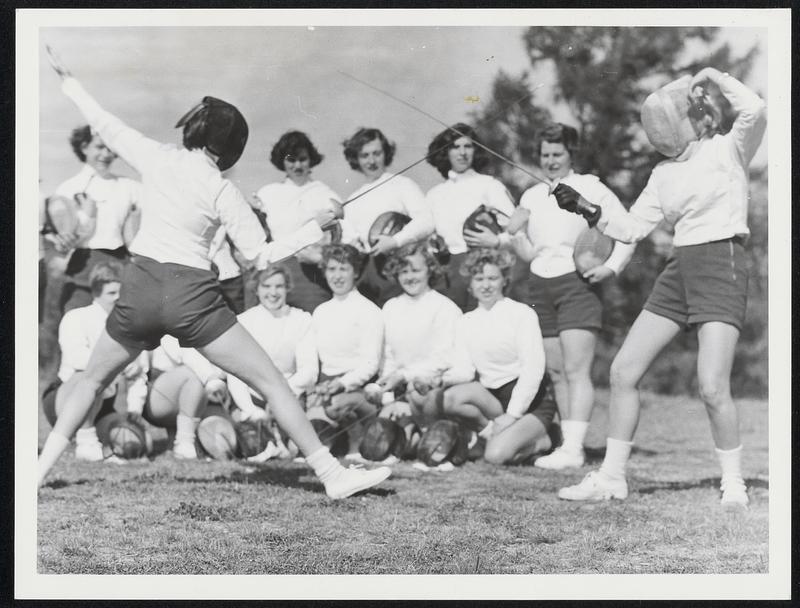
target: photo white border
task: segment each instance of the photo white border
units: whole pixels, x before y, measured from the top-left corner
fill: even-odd
[[[473,599],[789,599],[791,592],[790,555],[791,495],[790,429],[791,377],[791,96],[791,9],[527,9],[477,10],[469,9],[383,10],[219,9],[143,10],[22,9],[17,11],[16,52],[16,140],[15,395],[15,553],[14,594],[15,598],[68,599],[112,598],[121,599]],[[36,572],[37,550],[36,520],[37,420],[36,414],[38,365],[36,340],[30,339],[39,333],[33,295],[37,293],[38,213],[36,209],[39,157],[39,55],[44,49],[38,33],[42,27],[129,26],[421,26],[516,26],[527,23],[532,25],[768,27],[768,80],[769,102],[768,147],[769,191],[769,292],[769,399],[776,405],[769,410],[769,573],[740,575],[495,575],[415,576],[413,585],[403,576],[337,576],[137,576],[41,575]]]

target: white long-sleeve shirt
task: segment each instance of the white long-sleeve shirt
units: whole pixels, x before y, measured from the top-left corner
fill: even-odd
[[[586,220],[582,217],[559,208],[555,197],[549,193],[548,184],[538,183],[526,191],[521,197],[520,206],[531,212],[527,224],[527,237],[532,244],[534,257],[530,264],[530,270],[537,275],[549,278],[563,275],[576,271],[573,256],[575,243],[581,232],[587,228]],[[604,213],[625,212],[624,208],[616,195],[595,176],[571,172],[560,180],[575,189],[587,199],[600,206]],[[636,245],[615,242],[611,255],[604,265],[619,274],[632,257]]]
[[[62,318],[58,331],[58,340],[61,353],[61,361],[57,376],[63,382],[68,381],[75,373],[86,369],[92,352],[97,341],[104,330],[108,314],[104,308],[94,301],[91,305],[67,311]],[[147,393],[147,376],[148,366],[146,352],[133,362],[138,365],[138,370],[128,381],[127,401],[129,410],[140,412]]]
[[[322,232],[316,222],[306,222],[298,231],[269,243],[254,213],[238,189],[228,180],[223,177],[214,162],[200,149],[188,150],[149,139],[100,107],[75,78],[65,78],[61,89],[77,106],[106,144],[142,175],[141,223],[140,228],[129,248],[131,252],[152,258],[160,262],[176,263],[203,269],[210,269],[209,251],[211,241],[222,224],[237,248],[247,260],[256,260],[257,267],[262,268],[269,262],[286,258],[322,237]]]
[[[449,368],[455,341],[456,324],[462,315],[461,309],[445,296],[434,290],[430,290],[416,299],[405,294],[389,299],[383,306],[382,312],[385,329],[384,357],[382,375],[386,377],[394,373],[400,373],[408,382],[420,377],[432,377],[439,376]]]
[[[433,233],[434,229],[433,215],[419,186],[412,180],[402,175],[396,175],[385,171],[379,178],[360,187],[347,198],[355,200],[344,207],[344,219],[353,228],[355,236],[367,245],[369,231],[376,218],[383,213],[392,211],[405,214],[412,220],[393,236],[400,246],[426,237]]]
[[[663,219],[674,226],[673,245],[680,246],[699,244],[733,237],[750,235],[747,220],[749,198],[747,168],[763,137],[766,127],[766,104],[761,98],[732,76],[725,75],[718,82],[720,89],[737,113],[732,129],[725,135],[717,135],[694,142],[678,157],[660,162],[653,170],[645,188],[629,211],[601,215],[597,228],[612,238],[626,242],[635,242],[645,238]]]
[[[291,179],[287,178],[283,181],[268,184],[259,189],[256,194],[256,207],[266,215],[266,220],[272,239],[278,239],[284,237],[294,232],[313,219],[315,213],[330,207],[330,199],[341,202],[340,197],[329,187],[321,181],[313,180],[301,186],[297,186]]]
[[[443,374],[444,383],[449,385],[472,381],[476,371],[481,384],[488,388],[497,388],[517,378],[506,412],[518,418],[524,414],[538,391],[545,369],[545,357],[542,337],[537,315],[530,307],[505,297],[488,310],[481,306],[463,315],[457,325],[452,367]]]
[[[384,331],[381,309],[354,289],[342,299],[334,298],[319,305],[312,314],[312,324],[314,339],[323,373],[329,376],[343,375],[338,379],[348,391],[362,387],[379,369],[383,345]]]
[[[446,181],[431,188],[427,194],[428,204],[433,214],[435,230],[444,240],[451,254],[465,253],[468,248],[463,238],[463,224],[472,212],[482,204],[494,208],[510,216],[514,211],[515,207],[511,197],[504,185],[496,179],[470,169],[461,174],[451,170]]]
[[[78,193],[85,193],[97,202],[97,210],[94,231],[78,243],[78,247],[92,249],[116,249],[124,245],[123,228],[127,216],[141,198],[141,183],[128,178],[115,176],[105,177],[101,176],[90,166],[85,164],[79,173],[61,183],[56,190],[56,194],[72,199]]]
[[[276,317],[261,305],[257,305],[239,314],[237,319],[254,338],[269,356],[278,369],[284,376],[293,392],[298,395],[313,387],[317,379],[319,366],[312,328],[312,319],[309,313],[293,307],[285,306],[280,316]],[[242,385],[249,392],[244,383],[239,379],[229,375],[228,383],[235,401],[239,404],[237,396],[242,397]]]

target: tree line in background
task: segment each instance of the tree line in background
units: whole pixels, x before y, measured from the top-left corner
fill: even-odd
[[[745,81],[758,50],[754,47],[741,57],[734,57],[728,44],[718,44],[718,28],[532,27],[523,36],[532,68],[554,69],[556,80],[552,94],[555,103],[567,104],[581,137],[581,146],[572,163],[578,171],[595,174],[616,193],[627,208],[631,205],[644,187],[654,166],[663,158],[649,144],[639,122],[640,107],[646,96],[663,84],[709,65]],[[751,235],[748,246],[751,268],[747,317],[738,345],[732,376],[732,391],[739,396],[766,396],[768,384],[767,280],[767,169],[755,169],[751,171],[749,224]],[[671,250],[671,228],[665,224],[638,245],[634,258],[622,274],[604,288],[605,319],[593,374],[598,385],[607,385],[610,363],[646,299]],[[534,136],[538,128],[551,119],[551,111],[535,104],[536,95],[527,72],[515,77],[500,70],[495,79],[489,104],[471,117],[486,144],[524,167],[535,165]],[[696,332],[686,332],[673,341],[642,382],[644,388],[667,394],[696,393]],[[516,199],[534,183],[522,172],[492,156],[489,172],[505,182]]]

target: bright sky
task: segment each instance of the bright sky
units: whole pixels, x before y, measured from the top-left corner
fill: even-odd
[[[437,122],[339,74],[345,71],[411,102],[449,124],[466,118],[468,111],[481,108],[499,68],[515,75],[530,67],[522,42],[523,27],[94,27],[41,29],[41,41],[54,47],[74,73],[104,107],[150,137],[163,141],[179,141],[179,132],[171,128],[179,117],[206,94],[236,103],[250,124],[250,139],[242,159],[229,175],[246,194],[283,177],[267,160],[270,149],[284,131],[295,128],[307,132],[326,158],[313,174],[345,197],[361,184],[360,176],[349,169],[341,153],[341,141],[361,126],[380,127],[399,147],[392,169],[400,169],[423,157],[430,139],[443,128]],[[47,193],[80,168],[67,143],[68,132],[83,121],[79,113],[60,92],[57,78],[42,55],[40,63],[40,167],[42,192]],[[754,44],[765,44],[763,29],[728,29],[722,33],[741,53]],[[425,162],[407,173],[426,190],[440,180],[438,173]],[[762,53],[750,84],[766,95],[766,53]],[[531,79],[547,100],[553,77],[544,70]],[[556,118],[570,122],[564,112],[554,108]],[[118,170],[125,173],[123,163],[117,163]]]

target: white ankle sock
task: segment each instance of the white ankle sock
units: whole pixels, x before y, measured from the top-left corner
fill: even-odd
[[[41,485],[47,474],[61,455],[69,445],[70,441],[67,437],[55,431],[51,431],[48,436],[44,445],[38,461],[39,475],[39,485]]]
[[[86,428],[79,428],[76,433],[75,437],[76,441],[76,444],[80,444],[93,443],[100,442],[96,432],[96,428],[93,426]]]
[[[563,438],[562,449],[572,453],[579,453],[583,451],[583,442],[589,427],[589,423],[577,420],[562,420],[561,425]]]
[[[305,457],[307,464],[312,468],[319,479],[324,483],[331,479],[343,468],[336,458],[332,456],[328,448],[322,447]]]
[[[178,413],[176,421],[176,429],[175,442],[194,442],[197,427],[201,419],[198,417],[191,417],[181,413]]]
[[[723,480],[728,479],[742,481],[741,466],[741,455],[743,447],[740,444],[738,447],[728,450],[715,449],[721,468]]]
[[[607,440],[606,452],[603,463],[600,468],[600,472],[610,479],[625,480],[625,469],[633,445],[633,441],[625,441],[614,439],[609,437]]]
[[[477,434],[487,440],[491,438],[493,426],[493,420],[490,420],[486,426]]]

